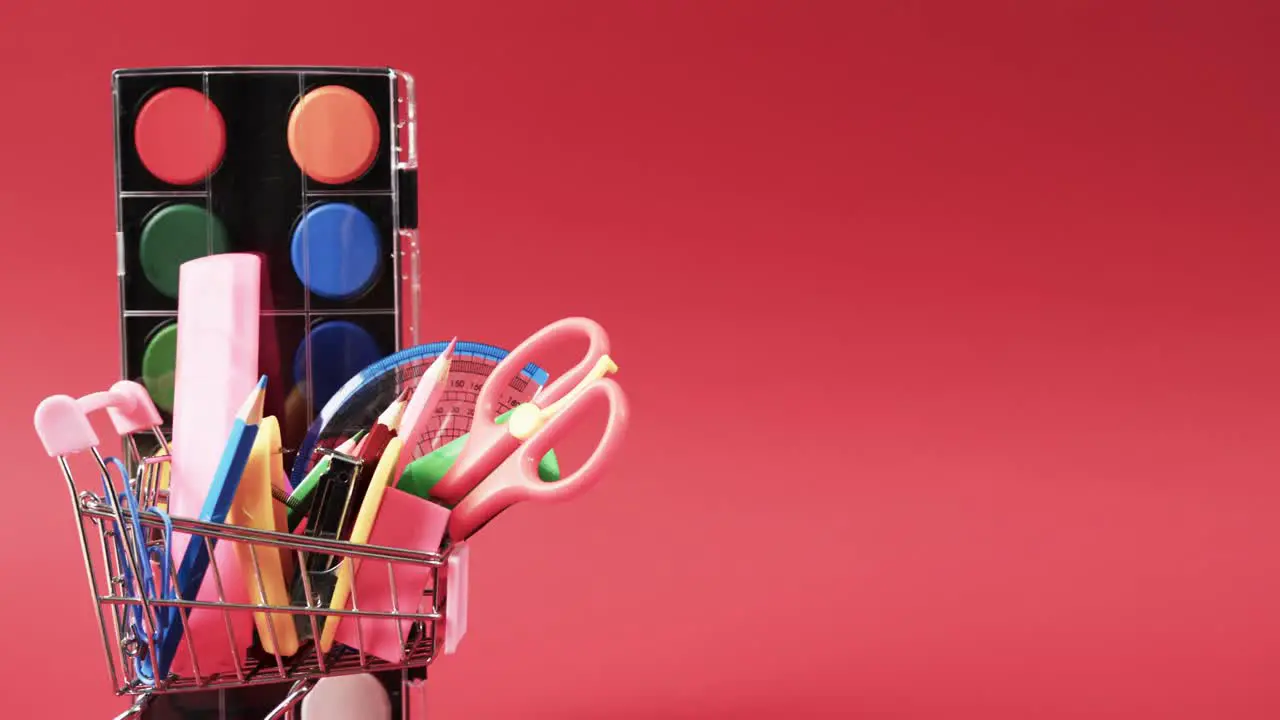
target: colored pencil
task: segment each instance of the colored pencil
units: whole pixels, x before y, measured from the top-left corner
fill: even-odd
[[[353,511],[361,505],[379,461],[391,440],[396,437],[400,422],[407,404],[409,393],[406,389],[383,412],[355,451],[356,457],[363,465],[352,487],[349,506]],[[343,517],[338,534],[339,539],[347,540],[351,530],[351,525],[355,518],[351,513]]]
[[[402,418],[399,433],[404,445],[392,475],[392,484],[396,483],[412,458],[412,452],[426,426],[427,421],[439,402],[447,386],[447,378],[450,370],[453,351],[456,345],[456,336],[445,349],[424,372],[415,388]]]
[[[381,456],[392,437],[396,436],[402,418],[406,409],[409,392],[406,390],[399,395],[379,416],[371,429],[356,449],[354,455],[369,464],[376,464],[377,459]]]

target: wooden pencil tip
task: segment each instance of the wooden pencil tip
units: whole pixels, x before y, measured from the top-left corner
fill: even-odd
[[[260,423],[263,417],[265,398],[266,376],[264,375],[252,391],[237,415],[238,418],[248,425],[256,425]]]
[[[387,425],[401,414],[402,414],[405,407],[408,390],[406,389],[398,394],[393,400],[379,415],[375,422],[382,425]]]
[[[451,367],[452,354],[456,345],[457,338],[455,337],[435,359],[424,373],[424,374],[418,385],[420,387],[424,387],[424,382],[435,383],[440,382],[449,371]]]
[[[383,414],[379,419],[380,424],[384,425],[391,430],[397,430],[405,412],[408,406],[408,400],[411,394],[410,390],[407,389],[398,396],[396,400]]]

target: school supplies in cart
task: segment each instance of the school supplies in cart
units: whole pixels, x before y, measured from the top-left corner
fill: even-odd
[[[166,450],[159,413],[144,388],[129,381],[87,398],[51,397],[38,407],[35,426],[48,453],[59,460],[81,521],[82,545],[112,680],[118,692],[138,698],[131,713],[142,717],[150,698],[177,692],[292,682],[290,691],[270,718],[285,717],[322,677],[428,666],[441,651],[453,652],[467,627],[468,539],[509,506],[524,500],[561,500],[577,496],[597,480],[615,455],[630,418],[625,394],[609,375],[617,372],[603,328],[586,318],[568,318],[544,327],[500,360],[477,389],[468,438],[426,499],[397,488],[395,472],[406,444],[398,434],[400,413],[413,404],[414,388],[402,388],[375,415],[372,425],[352,433],[342,447],[353,455],[322,449],[299,532],[281,532],[283,498],[278,433],[274,418],[262,416],[265,377],[248,397],[224,443],[223,456],[198,518],[174,517],[151,505],[146,491],[169,455],[156,454],[131,477],[120,471],[124,492],[116,490],[111,475],[125,463],[100,456],[87,413],[106,408],[135,454],[134,433],[149,429]],[[530,359],[553,344],[584,336],[590,345],[581,361],[499,422],[503,396],[528,369]],[[231,671],[204,672],[188,621],[194,609],[222,615],[247,614],[255,631],[248,652],[227,621],[225,645],[235,664]],[[581,467],[550,479],[539,475],[538,464],[594,404],[608,410],[600,441]],[[102,496],[77,492],[67,456],[90,451],[105,483]],[[429,381],[415,413],[434,413],[446,401]],[[246,572],[222,573],[217,549],[229,545]],[[193,598],[206,575],[216,578],[217,596],[207,603]],[[247,585],[253,603],[227,601],[227,583]],[[92,524],[106,552],[98,568],[86,538]],[[172,662],[179,646],[191,657],[190,670],[177,670]],[[179,535],[189,539],[180,558],[171,552]]]
[[[115,429],[136,452],[134,433],[152,432],[161,448],[165,446],[158,413],[143,387],[124,380],[107,391],[77,399],[63,395],[46,398],[35,411],[35,427],[47,453],[58,460],[78,515],[81,546],[111,680],[117,693],[136,696],[134,707],[122,717],[142,717],[152,697],[169,693],[237,688],[276,683],[294,683],[287,697],[267,718],[284,718],[320,678],[427,666],[440,651],[438,628],[445,622],[443,572],[448,554],[349,543],[192,519],[171,517],[156,509],[137,506],[135,491],[145,476],[141,469],[121,493],[112,476],[124,463],[101,455],[97,436],[87,418],[92,411],[107,410]],[[336,613],[346,617],[391,617],[409,622],[413,628],[400,661],[393,663],[337,648],[327,654],[308,647],[287,658],[278,652],[238,659],[235,673],[207,675],[200,672],[198,654],[194,654],[192,675],[147,672],[148,663],[195,603],[163,582],[164,572],[148,573],[148,564],[174,571],[178,564],[164,557],[176,536],[182,534],[191,540],[250,545],[253,558],[268,548],[302,558],[315,553],[371,567],[403,564],[421,568],[430,580],[418,606],[392,613],[266,603],[247,608],[269,613],[316,616]],[[102,494],[77,489],[69,458],[87,452],[93,457],[106,488]],[[147,550],[140,540],[155,531],[160,538],[157,548]],[[89,548],[90,528],[105,552],[100,557]],[[219,600],[211,606],[224,614],[238,610]],[[216,555],[210,555],[209,572],[217,573]],[[152,463],[168,462],[167,456],[157,456]]]

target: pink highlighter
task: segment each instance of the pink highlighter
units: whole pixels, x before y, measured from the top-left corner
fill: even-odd
[[[448,509],[395,488],[387,488],[366,544],[434,553],[438,552],[451,514]],[[377,612],[419,612],[432,571],[432,567],[365,559],[356,567],[351,597],[347,609]],[[334,637],[336,641],[388,662],[402,662],[413,620],[348,616],[341,622]],[[396,589],[392,593],[392,575]]]

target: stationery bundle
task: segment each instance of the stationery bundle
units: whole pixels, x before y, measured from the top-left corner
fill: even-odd
[[[627,396],[610,376],[617,372],[604,328],[585,318],[566,318],[542,328],[510,352],[455,340],[411,348],[376,362],[347,380],[310,424],[311,447],[287,465],[279,418],[263,413],[272,378],[251,376],[258,311],[252,295],[235,291],[256,286],[257,257],[229,253],[190,261],[181,268],[180,313],[192,320],[178,332],[172,442],[146,389],[126,381],[95,403],[56,395],[40,405],[35,425],[52,456],[97,449],[97,438],[69,431],[97,406],[143,418],[120,428],[137,454],[136,432],[151,429],[161,449],[129,473],[123,460],[100,458],[106,488],[101,505],[119,525],[103,542],[114,543],[113,566],[123,570],[118,593],[134,602],[120,623],[131,644],[126,674],[155,693],[195,685],[240,686],[265,673],[288,679],[325,677],[341,670],[415,667],[456,648],[465,626],[467,541],[510,506],[526,500],[560,501],[576,497],[598,480],[615,456],[628,423]],[[595,404],[608,410],[600,439],[578,468],[564,473],[553,447]],[[577,364],[550,382],[531,361],[550,346],[579,336],[588,340],[588,350]],[[500,355],[491,367],[478,360],[487,353]],[[117,493],[109,469],[126,481]],[[236,402],[227,402],[227,393],[246,387]],[[515,391],[529,393],[531,400],[516,402]]]

